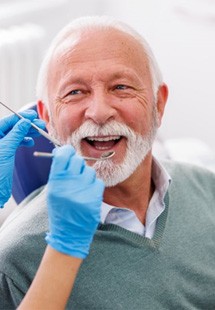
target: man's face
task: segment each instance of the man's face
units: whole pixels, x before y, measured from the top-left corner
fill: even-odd
[[[128,167],[129,171],[119,182],[128,177],[144,158],[150,148],[157,126],[156,121],[154,100],[151,79],[147,59],[141,46],[131,37],[121,32],[114,30],[108,30],[95,33],[87,33],[78,37],[75,44],[71,47],[69,38],[55,52],[49,71],[49,86],[48,91],[51,115],[51,122],[48,126],[50,131],[63,143],[72,143],[83,156],[100,157],[105,151],[115,151],[114,157],[106,163],[102,171],[110,176],[118,165],[124,167],[131,165],[132,153],[124,164],[128,151],[128,147],[133,154],[136,161],[141,157],[132,169]],[[102,169],[103,161],[95,165],[96,170]],[[111,181],[109,186],[114,185]],[[79,132],[80,127],[84,129]]]

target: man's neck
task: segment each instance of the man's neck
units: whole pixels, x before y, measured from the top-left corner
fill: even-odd
[[[152,157],[150,153],[136,170],[128,179],[121,183],[113,187],[106,188],[104,194],[104,202],[117,207],[130,209],[134,211],[141,222],[144,224],[145,222],[146,213],[149,203],[154,191],[154,185],[151,178],[152,162]]]

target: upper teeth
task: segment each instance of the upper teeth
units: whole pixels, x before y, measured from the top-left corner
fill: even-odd
[[[111,137],[87,137],[88,140],[93,141],[107,141],[116,140],[120,139],[120,136],[115,136]]]

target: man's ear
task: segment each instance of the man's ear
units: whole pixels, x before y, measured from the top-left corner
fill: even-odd
[[[168,88],[166,84],[165,83],[160,86],[159,87],[157,94],[157,106],[158,118],[159,122],[158,124],[160,127],[161,123],[165,108],[168,97]]]
[[[48,126],[49,123],[49,115],[48,110],[46,106],[43,102],[39,100],[37,103],[37,110],[40,118],[45,121]]]

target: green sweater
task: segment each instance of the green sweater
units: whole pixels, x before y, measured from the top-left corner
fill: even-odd
[[[91,309],[106,310],[117,309],[140,310],[185,309],[189,310],[196,309],[215,310],[215,174],[188,166],[167,164],[167,168],[172,178],[172,183],[165,198],[166,207],[158,221],[154,237],[150,240],[141,236],[114,225],[100,225],[91,247],[90,254],[82,265],[76,281],[75,286],[68,304],[68,309]],[[0,299],[2,303],[2,309],[14,309],[23,297],[36,271],[45,247],[44,235],[47,230],[47,219],[44,199],[45,191],[33,199],[28,207],[22,207],[3,228],[0,237],[1,248],[0,253]]]

